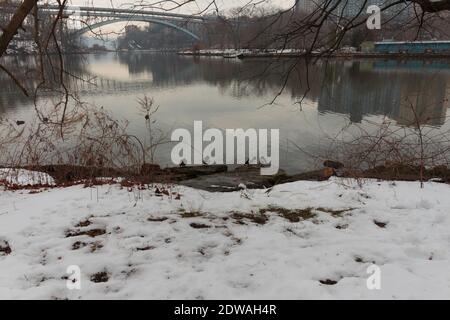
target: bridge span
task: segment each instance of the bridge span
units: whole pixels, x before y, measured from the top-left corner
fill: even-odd
[[[82,34],[103,26],[119,22],[147,22],[157,24],[183,32],[195,40],[200,41],[201,39],[192,26],[204,24],[216,18],[206,17],[199,15],[191,15],[160,11],[132,9],[82,6],[67,6],[63,12],[64,17],[75,17],[97,19],[100,21],[95,21],[85,24],[73,32],[77,35],[82,35]],[[42,5],[39,9],[41,14],[56,15],[60,13],[60,7],[55,5]],[[5,9],[10,10],[12,14],[16,8],[12,6]]]

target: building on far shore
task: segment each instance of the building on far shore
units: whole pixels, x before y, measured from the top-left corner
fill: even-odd
[[[333,0],[336,1],[340,1],[334,11],[336,15],[345,18],[351,18],[357,16],[358,14],[367,15],[367,8],[372,5],[377,5],[382,9],[398,1],[394,0],[367,0],[367,2],[356,0]],[[382,12],[385,16],[385,20],[389,20],[394,19],[403,22],[412,17],[414,13],[413,6],[405,2],[405,4],[398,4]],[[325,4],[330,2],[326,0],[296,0],[295,5],[295,11],[298,12],[311,13],[319,9],[323,9]],[[327,8],[329,10],[335,6],[332,1]]]
[[[450,41],[415,41],[411,42],[403,41],[384,41],[380,42],[374,42],[374,52],[379,53],[389,53],[393,54],[404,53],[415,54],[438,53],[443,53],[450,54]]]

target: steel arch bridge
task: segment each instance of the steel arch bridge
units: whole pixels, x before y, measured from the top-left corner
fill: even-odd
[[[131,22],[129,21],[138,22],[147,22],[165,26],[166,27],[174,29],[184,33],[193,38],[194,40],[199,41],[201,40],[199,36],[185,28],[179,26],[169,21],[160,20],[149,17],[122,17],[118,18],[112,18],[108,20],[97,22],[89,25],[81,29],[74,31],[74,34],[80,36],[85,33],[101,27],[119,22]]]
[[[189,30],[187,25],[193,26],[206,23],[210,18],[194,15],[189,15],[166,12],[151,11],[145,10],[120,9],[96,7],[79,7],[69,6],[63,11],[66,17],[70,16],[75,17],[95,19],[103,19],[89,24],[74,31],[74,35],[81,35],[100,27],[119,22],[146,22],[161,25],[184,33],[196,41],[201,41],[200,36],[193,30]],[[60,10],[58,6],[52,6],[48,5],[41,8],[41,12],[45,14],[58,14]]]

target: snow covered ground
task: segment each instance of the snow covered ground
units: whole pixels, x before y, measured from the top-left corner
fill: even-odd
[[[271,190],[257,190],[216,194],[177,186],[166,188],[162,186],[145,190],[123,188],[118,185],[85,188],[81,186],[44,190],[39,193],[27,191],[0,191],[0,298],[25,299],[270,299],[377,299],[450,298],[450,185],[429,183],[421,190],[418,183],[364,181],[361,187],[354,181],[334,178],[326,182],[299,182],[277,186]],[[67,266],[78,265],[81,271],[81,290],[68,290],[66,286]],[[381,268],[381,290],[369,290],[366,284],[368,267],[374,263]]]
[[[31,171],[20,169],[0,168],[0,182],[3,182],[3,184],[23,186],[24,185],[28,185],[32,186],[35,185],[54,185],[55,183],[54,179],[50,176],[44,173]]]

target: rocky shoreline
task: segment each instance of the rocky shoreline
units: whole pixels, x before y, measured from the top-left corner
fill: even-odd
[[[260,171],[261,167],[256,165],[245,165],[230,171],[226,165],[185,166],[162,168],[158,165],[150,164],[143,165],[139,173],[128,170],[121,170],[109,168],[88,167],[82,166],[60,165],[30,166],[17,168],[46,173],[55,180],[57,186],[65,186],[87,182],[104,178],[121,178],[128,184],[168,183],[181,185],[212,192],[231,192],[243,189],[261,189],[270,188],[276,185],[299,181],[324,181],[333,176],[361,179],[374,179],[388,181],[420,181],[420,167],[401,165],[385,165],[363,171],[346,169],[340,162],[326,161],[323,169],[289,175],[281,169],[277,175],[271,176],[261,176]],[[431,180],[444,183],[450,183],[450,170],[446,165],[423,170],[423,181]]]

